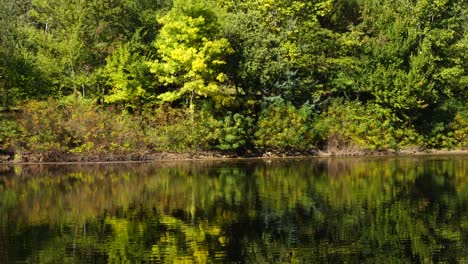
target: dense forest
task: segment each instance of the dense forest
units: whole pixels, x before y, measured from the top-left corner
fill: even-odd
[[[340,152],[416,149],[463,149],[468,147],[468,35],[468,2],[463,0],[316,0],[306,1],[284,0],[241,0],[237,1],[197,0],[2,0],[0,13],[0,152],[18,160],[26,153],[77,155],[169,151],[219,151],[229,153],[299,153],[319,151]]]

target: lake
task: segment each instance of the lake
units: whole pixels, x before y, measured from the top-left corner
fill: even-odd
[[[360,158],[317,158],[303,159],[208,161],[62,165],[0,165],[0,263],[440,263],[468,263],[468,155],[444,156],[378,157]]]

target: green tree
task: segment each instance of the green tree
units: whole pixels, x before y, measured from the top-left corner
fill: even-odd
[[[86,24],[88,20],[89,6],[86,1],[54,1],[34,0],[31,8],[28,13],[29,18],[28,25],[22,29],[27,36],[27,40],[28,50],[34,55],[34,63],[53,84],[50,94],[67,94],[74,90],[82,90],[86,82],[86,78],[89,74],[90,69],[86,59],[90,55],[87,50],[84,36],[88,29]]]
[[[299,1],[246,1],[230,9],[236,10],[229,19],[231,23],[226,25],[226,33],[236,52],[229,61],[232,65],[234,82],[245,94],[258,96],[262,98],[278,96],[298,107],[305,103],[336,93],[340,89],[335,81],[339,72],[349,64],[354,63],[346,55],[341,52],[340,32],[334,32],[334,28],[327,28],[329,23],[322,22],[333,14],[334,1],[310,1],[306,3]],[[341,24],[349,24],[346,20]],[[344,58],[340,59],[343,54]]]
[[[154,86],[150,80],[150,76],[145,61],[154,56],[153,42],[158,31],[158,24],[157,19],[167,13],[173,0],[154,1],[150,0],[127,0],[123,1],[101,0],[90,1],[90,12],[89,16],[90,28],[86,35],[87,43],[92,43],[90,60],[97,70],[93,81],[97,87],[96,93],[104,96],[105,101],[109,103],[126,103],[134,106],[141,98],[146,103],[146,93],[150,90],[150,86]]]
[[[376,102],[398,112],[403,116],[428,107],[433,107],[445,99],[455,96],[466,96],[467,77],[465,72],[466,68],[466,40],[465,31],[466,19],[464,15],[468,7],[465,1],[449,0],[441,1],[390,1],[383,3],[379,1],[367,1],[362,3],[362,23],[355,28],[360,32],[363,49],[360,55],[364,63],[357,89],[362,92],[370,93]]]
[[[172,0],[156,1],[142,0],[130,1],[95,0],[89,1],[53,1],[36,0],[30,1],[14,0],[8,0],[1,13],[9,13],[8,23],[13,30],[14,50],[8,61],[17,68],[8,73],[9,78],[5,86],[20,98],[39,98],[49,96],[67,95],[74,91],[79,91],[87,96],[105,93],[110,89],[103,79],[98,70],[106,64],[106,58],[110,56],[124,43],[139,40],[131,46],[138,55],[150,56],[151,50],[151,44],[156,34],[157,17],[171,4]],[[13,34],[1,34],[8,37]]]
[[[153,83],[150,77],[149,67],[144,62],[148,60],[144,56],[139,54],[137,50],[133,47],[131,43],[125,43],[120,47],[111,55],[107,59],[106,65],[102,68],[101,75],[107,79],[106,85],[110,86],[110,91],[104,97],[106,103],[123,103],[130,107],[136,108],[137,105],[151,99],[151,95],[149,91]]]
[[[13,105],[19,101],[33,97],[43,97],[46,93],[45,88],[48,84],[41,72],[34,64],[33,56],[27,49],[27,34],[22,30],[27,23],[28,19],[28,12],[31,7],[31,2],[24,0],[7,0],[2,2],[0,10],[0,104],[4,107]]]

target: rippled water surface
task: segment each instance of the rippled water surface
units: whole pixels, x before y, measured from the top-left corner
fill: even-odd
[[[393,157],[387,158],[343,158],[327,159],[172,162],[135,164],[31,165],[26,166],[0,165],[0,263],[344,263],[468,263],[468,156]]]

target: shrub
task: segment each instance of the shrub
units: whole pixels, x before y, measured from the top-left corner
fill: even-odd
[[[65,144],[61,144],[66,138],[63,130],[60,125],[64,115],[59,111],[57,111],[57,105],[56,101],[51,99],[47,101],[31,101],[27,102],[21,107],[22,111],[17,118],[20,135],[15,142],[16,148],[20,148],[24,150],[39,152],[44,152],[49,150],[60,151],[65,151]]]
[[[21,136],[16,140],[16,145],[21,147],[24,151],[43,152],[51,152],[49,151],[80,153],[107,153],[126,152],[132,150],[138,150],[144,147],[144,135],[139,127],[139,123],[134,120],[132,116],[123,112],[104,111],[92,101],[75,95],[58,100],[52,99],[45,101],[31,101],[26,103],[21,107],[22,111],[18,118],[19,131]]]
[[[8,117],[4,115],[0,114],[0,151],[9,149],[13,146],[11,144],[18,135],[18,130],[16,122]]]
[[[239,113],[233,114],[229,112],[224,118],[220,125],[217,129],[216,137],[218,141],[217,148],[221,150],[234,151],[238,151],[246,149],[250,144],[251,139],[253,131],[254,121],[252,117],[246,117]]]
[[[443,148],[452,149],[457,147],[460,148],[464,148],[468,146],[468,103],[461,101],[451,99],[443,102],[431,108],[420,114],[416,121],[418,129],[424,138],[422,144],[427,148]]]
[[[312,110],[310,106],[305,105],[298,109],[289,103],[285,103],[280,101],[276,101],[271,104],[260,114],[255,135],[255,145],[262,150],[277,150],[281,151],[288,150],[297,150],[304,151],[314,149],[314,133],[312,127]]]
[[[150,140],[153,149],[160,150],[209,150],[240,151],[244,149],[250,144],[253,127],[253,119],[238,113],[234,114],[229,111],[226,116],[220,118],[216,118],[209,109],[192,110],[187,108],[176,109],[163,105],[153,109],[147,109],[140,114],[142,124],[145,128],[146,135]]]
[[[450,123],[450,127],[452,131],[456,146],[463,149],[468,148],[468,111],[466,110],[464,111],[456,114],[454,120]]]
[[[212,148],[216,145],[217,139],[215,132],[217,128],[221,126],[221,122],[217,120],[210,114],[204,111],[194,111],[188,108],[176,109],[164,105],[152,110],[148,109],[141,114],[143,118],[141,122],[146,126],[146,133],[150,143],[155,150],[204,150]]]
[[[326,110],[317,119],[315,125],[318,137],[318,141],[323,149],[330,151],[363,150],[373,150],[398,149],[402,144],[407,145],[416,143],[419,137],[410,126],[404,124],[389,110],[372,103],[365,105],[358,101],[352,102],[337,99],[332,101]],[[394,125],[400,121],[400,126]]]

